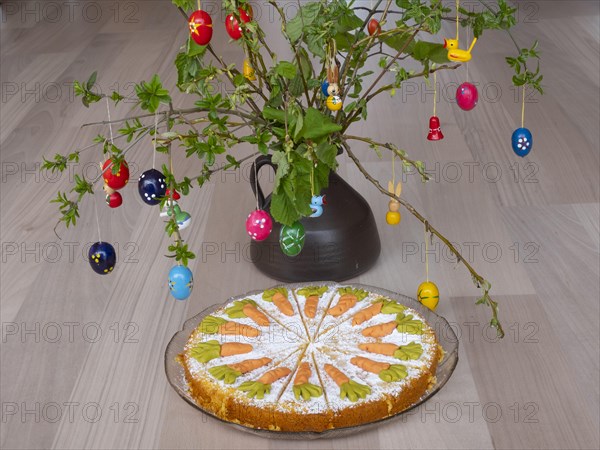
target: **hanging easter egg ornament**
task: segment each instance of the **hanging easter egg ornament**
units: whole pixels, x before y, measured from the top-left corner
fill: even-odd
[[[213,30],[212,20],[209,14],[202,10],[197,10],[190,15],[188,22],[191,37],[197,44],[203,46],[208,44],[212,38]]]
[[[439,302],[439,291],[437,287],[434,283],[429,281],[425,281],[419,285],[417,292],[417,298],[419,302],[434,312]]]
[[[112,272],[116,263],[116,253],[114,248],[110,243],[104,242],[96,242],[89,248],[88,256],[90,265],[95,272],[102,275],[105,275]]]
[[[310,208],[311,206],[312,213],[309,217],[313,218],[320,217],[323,213],[324,209],[322,206],[327,204],[325,195],[320,195],[322,196],[312,196],[311,201]]]
[[[248,235],[255,241],[263,241],[269,236],[272,230],[273,224],[271,217],[267,211],[256,209],[249,214],[245,224]]]
[[[127,162],[124,159],[120,164],[118,170],[115,171],[115,166],[110,158],[104,162],[102,168],[104,181],[105,185],[114,190],[118,190],[123,188],[128,183],[130,174]]]
[[[247,58],[246,58],[243,63],[243,73],[244,77],[250,81],[254,81],[256,80],[255,71],[251,64],[249,59]]]
[[[342,99],[338,96],[329,96],[326,101],[326,105],[329,110],[334,111],[339,111],[342,107],[343,106]]]
[[[229,35],[232,39],[237,40],[241,38],[242,34],[242,29],[238,20],[232,13],[226,16],[225,24],[226,30]],[[238,10],[241,22],[247,23],[251,21],[251,17],[244,9],[240,8]]]
[[[155,205],[160,203],[162,197],[164,197],[166,193],[166,187],[165,176],[159,171],[155,169],[149,169],[140,176],[138,183],[138,191],[143,201],[149,205]]]
[[[399,224],[401,220],[401,215],[399,212],[400,202],[394,198],[390,197],[390,200],[388,204],[389,211],[386,214],[386,221],[388,225],[394,226]],[[398,198],[401,195],[402,187],[401,181],[400,183],[399,181],[394,191],[394,182],[389,180],[388,185],[388,192],[393,195],[395,194]]]
[[[116,208],[122,205],[123,200],[121,194],[118,192],[114,192],[110,194],[107,194],[105,199],[107,204],[110,208]]]
[[[285,225],[281,228],[279,241],[282,252],[286,255],[292,257],[297,256],[302,251],[305,240],[305,230],[303,225],[299,222],[296,222],[290,226]]]
[[[478,91],[475,85],[467,82],[461,84],[458,88],[456,92],[456,100],[458,105],[461,109],[465,111],[469,111],[473,109],[477,104],[478,100]]]
[[[178,300],[186,300],[191,294],[193,287],[193,273],[188,267],[181,265],[177,265],[170,269],[168,283],[170,292],[173,297]]]
[[[377,35],[381,32],[381,28],[380,24],[376,19],[372,18],[369,22],[367,27],[369,35],[374,36],[372,35]]]
[[[524,157],[528,155],[532,149],[533,141],[532,135],[529,129],[525,128],[518,128],[513,132],[512,137],[512,148],[515,153],[516,154],[521,157]]]

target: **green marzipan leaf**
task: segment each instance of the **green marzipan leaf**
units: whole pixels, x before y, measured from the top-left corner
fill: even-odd
[[[265,384],[261,382],[257,381],[246,381],[239,386],[237,389],[247,393],[247,397],[252,398],[263,399],[265,394],[269,394],[271,389],[271,384]]]
[[[412,334],[416,334],[420,335],[423,334],[423,322],[413,319],[413,315],[406,315],[403,313],[399,313],[396,319],[398,332]]]
[[[220,353],[221,347],[218,341],[214,340],[199,343],[191,349],[190,354],[193,358],[202,363],[206,363],[212,360],[220,357]]]
[[[222,324],[226,323],[226,320],[222,318],[218,318],[213,316],[206,316],[200,324],[200,328],[202,333],[209,334],[215,334],[218,332],[219,328]]]
[[[361,301],[368,296],[368,292],[364,290],[350,287],[343,287],[338,289],[338,293],[341,295],[347,294],[351,294],[355,296],[357,299],[357,301]]]
[[[300,398],[306,401],[313,397],[318,397],[322,396],[322,388],[313,384],[309,383],[305,383],[300,385],[294,385],[293,390],[296,400],[300,400]]]
[[[209,373],[219,380],[223,380],[227,384],[233,384],[242,373],[239,371],[233,369],[227,365],[219,365],[221,366],[216,366],[209,369]]]
[[[407,376],[407,368],[402,365],[391,365],[388,369],[381,371],[379,374],[380,379],[386,382],[390,382],[399,381],[403,379]]]
[[[386,314],[397,314],[402,312],[407,308],[393,300],[389,299],[382,298],[383,304],[381,311],[381,313]]]
[[[370,387],[365,385],[360,384],[352,380],[351,380],[341,385],[340,390],[340,398],[344,399],[348,398],[351,402],[356,402],[360,398],[364,398],[371,393]]]
[[[395,351],[393,356],[397,359],[406,360],[417,359],[421,357],[423,350],[422,346],[414,341],[404,346],[401,346]]]
[[[262,298],[267,301],[272,302],[272,298],[276,293],[280,293],[287,298],[288,294],[287,288],[279,287],[275,288],[264,291]]]
[[[225,311],[229,318],[236,318],[238,319],[247,317],[243,310],[244,306],[248,304],[252,304],[252,305],[256,306],[256,302],[250,299],[246,299],[234,302],[233,306],[229,307]]]
[[[302,296],[307,297],[314,295],[320,296],[327,292],[328,288],[327,286],[323,286],[319,287],[315,286],[310,286],[298,290],[297,293]]]

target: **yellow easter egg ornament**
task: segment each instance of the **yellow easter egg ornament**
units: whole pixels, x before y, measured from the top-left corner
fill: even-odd
[[[326,105],[329,110],[333,111],[337,111],[341,109],[342,107],[342,101],[340,97],[338,96],[331,95],[327,98],[326,103]]]
[[[387,224],[392,226],[397,225],[400,223],[401,219],[401,215],[399,212],[395,211],[388,211],[386,214],[386,220]]]
[[[251,64],[248,58],[247,57],[244,61],[243,66],[243,73],[244,77],[250,81],[254,81],[256,80],[255,71],[251,65]]]
[[[434,312],[438,304],[439,300],[439,291],[437,287],[434,283],[429,281],[425,281],[419,285],[418,289],[417,298],[419,302]]]

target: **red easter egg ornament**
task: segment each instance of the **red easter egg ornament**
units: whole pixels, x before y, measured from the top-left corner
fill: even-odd
[[[381,31],[381,27],[379,23],[376,19],[371,19],[369,22],[367,27],[369,35],[379,34]]]
[[[106,201],[107,205],[111,208],[116,208],[122,205],[123,200],[121,195],[118,191],[108,195],[106,195]]]
[[[271,232],[273,224],[269,213],[263,210],[253,210],[248,216],[246,223],[246,229],[248,234],[253,240],[262,241],[266,239]]]
[[[209,14],[202,10],[197,10],[190,15],[188,23],[191,37],[198,45],[207,45],[211,40],[213,32],[212,20]]]
[[[105,184],[110,188],[114,190],[118,190],[124,187],[128,183],[130,175],[128,166],[127,162],[123,160],[120,165],[119,169],[116,174],[113,171],[113,164],[111,159],[107,159],[104,163],[102,167],[103,172],[103,176]]]
[[[478,92],[477,87],[467,81],[459,86],[456,92],[456,98],[458,106],[463,110],[468,111],[472,110],[477,104],[478,100]]]
[[[229,14],[226,18],[225,23],[226,30],[229,35],[232,39],[237,40],[241,38],[242,34],[242,29],[240,26],[240,24],[233,14]],[[242,22],[247,23],[251,21],[251,16],[244,9],[240,8],[238,10],[240,18]],[[252,11],[249,12],[252,14]]]

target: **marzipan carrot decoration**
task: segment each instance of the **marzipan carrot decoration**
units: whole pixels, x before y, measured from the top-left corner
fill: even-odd
[[[381,324],[380,324],[365,328],[362,332],[362,335],[368,337],[374,337],[376,338],[386,336],[393,332],[397,325],[396,321],[393,321]]]
[[[231,364],[227,365],[234,370],[238,371],[243,374],[255,370],[268,364],[273,360],[267,357],[256,359],[250,359],[242,361],[238,363]]]
[[[306,296],[306,300],[304,308],[304,312],[305,316],[311,318],[315,318],[317,310],[319,300],[320,296],[327,292],[328,288],[326,286],[318,287],[312,286],[304,288],[298,290],[298,295]]]
[[[333,307],[328,310],[328,314],[337,317],[348,311],[350,309],[355,306],[357,302],[362,300],[369,294],[365,291],[360,289],[356,289],[349,287],[339,288],[338,291],[340,297],[337,304]]]
[[[364,398],[371,393],[370,387],[365,385],[360,384],[350,379],[342,372],[331,364],[325,364],[324,367],[325,371],[340,388],[340,399],[348,399],[353,402],[357,402],[359,398]]]
[[[349,378],[342,372],[331,364],[326,364],[325,363],[324,368],[326,372],[332,379],[337,385],[341,387],[343,384],[348,382]]]
[[[271,384],[276,381],[290,374],[291,370],[286,367],[279,367],[268,371],[259,378],[258,381],[265,384]]]
[[[240,354],[248,353],[253,350],[253,346],[249,344],[243,343],[222,343],[220,351],[220,356],[224,357],[229,356]]]
[[[294,380],[294,385],[300,385],[308,382],[311,374],[311,371],[310,366],[308,362],[303,362],[298,368],[296,374],[296,376]]]
[[[253,327],[235,322],[225,320],[225,319],[213,316],[207,316],[201,321],[200,327],[201,331],[206,334],[238,335],[249,337],[256,337],[260,335],[260,331]]]
[[[395,351],[399,348],[397,345],[390,343],[364,343],[359,345],[359,349],[372,353],[379,354],[389,356],[393,356]]]
[[[298,368],[294,379],[293,390],[296,399],[299,400],[302,398],[309,401],[311,397],[318,397],[322,395],[322,387],[310,383],[309,381],[312,371],[308,362],[303,362]]]
[[[389,363],[379,362],[366,358],[358,356],[351,358],[350,362],[360,368],[366,371],[377,374],[384,370],[389,369],[390,365]]]
[[[268,371],[264,374],[256,381],[247,381],[241,384],[238,389],[247,393],[248,397],[262,399],[264,395],[270,393],[272,383],[290,374],[291,370],[285,367],[279,367]]]
[[[232,384],[236,381],[238,377],[245,373],[255,370],[271,362],[270,358],[265,357],[258,359],[251,359],[245,360],[239,363],[217,366],[209,369],[209,373],[219,380],[223,380],[227,384]]]
[[[381,380],[388,382],[397,381],[401,380],[407,376],[407,371],[406,366],[375,361],[364,357],[357,356],[352,358],[350,362],[360,368],[368,372],[374,373],[378,375]]]
[[[423,350],[422,346],[414,341],[404,346],[398,346],[391,343],[367,343],[359,344],[360,349],[371,353],[384,355],[388,356],[392,356],[397,359],[406,360],[417,359],[421,357]]]
[[[261,326],[267,326],[271,323],[268,318],[265,314],[258,310],[256,302],[250,299],[247,299],[234,302],[233,306],[229,307],[225,311],[230,318],[243,318],[247,317],[254,321],[257,324]]]
[[[288,292],[286,288],[275,288],[265,291],[263,294],[263,300],[269,301],[274,303],[281,313],[288,316],[292,316],[294,313],[292,305],[288,299]]]
[[[371,318],[380,313],[383,305],[383,301],[378,301],[367,307],[355,314],[352,321],[352,325],[359,325],[366,321],[370,320]]]

